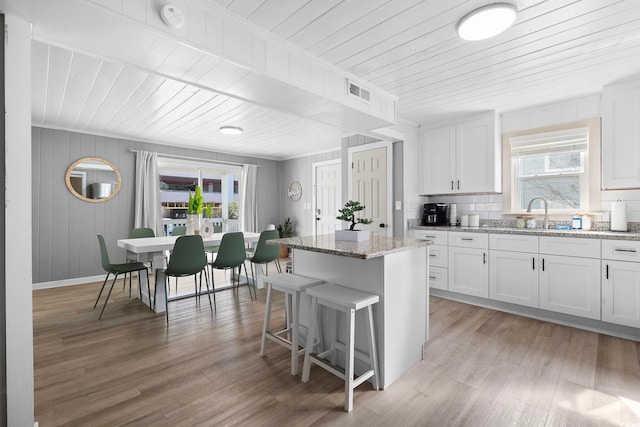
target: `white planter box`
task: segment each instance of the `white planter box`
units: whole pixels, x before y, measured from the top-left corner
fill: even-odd
[[[353,230],[355,231],[347,230],[335,230],[335,240],[350,241],[358,242],[365,241],[369,240],[371,232],[367,230]]]

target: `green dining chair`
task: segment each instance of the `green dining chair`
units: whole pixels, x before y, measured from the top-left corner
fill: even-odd
[[[233,269],[238,268],[237,285],[233,285],[239,287],[240,274],[243,264],[245,267],[245,274],[248,278],[247,270],[245,265],[246,255],[244,236],[242,232],[230,232],[223,235],[217,254],[214,260],[209,263],[212,282],[212,288],[214,295],[214,305],[215,303],[215,284],[213,270],[218,269],[226,270],[231,269],[233,273]],[[254,296],[251,292],[251,289],[249,286],[249,293],[253,301]]]
[[[155,232],[150,228],[141,227],[143,228],[134,228],[130,234],[130,238],[142,238],[155,237]],[[128,253],[126,262],[137,262],[138,258],[133,254]],[[129,297],[131,297],[131,278],[133,274],[129,273]],[[140,299],[142,299],[141,288],[139,291]],[[152,269],[152,265],[153,264],[149,263],[148,268]],[[123,290],[124,292],[125,284],[123,280]],[[126,280],[126,274],[125,277]]]
[[[171,232],[171,236],[182,236],[186,235],[186,226],[174,226]],[[177,295],[178,287],[178,279],[176,276],[176,284],[175,282],[176,293]],[[169,291],[170,287],[167,287],[167,292]],[[170,255],[171,257],[171,251],[169,251]]]
[[[101,319],[117,278],[121,274],[125,275],[128,273],[130,274],[137,271],[139,275],[142,270],[147,274],[147,281],[150,303],[151,305],[151,298],[147,266],[141,262],[131,262],[120,264],[111,264],[103,235],[98,234],[97,236],[101,253],[101,259],[102,267],[107,273],[99,294],[94,305],[94,309],[95,309],[102,294],[110,275],[113,274],[114,278],[100,313],[99,320]]]
[[[173,236],[179,236],[186,235],[186,226],[176,226],[174,227],[173,228],[171,234]]]
[[[195,289],[196,293],[196,303],[198,303],[200,295],[202,282],[202,273],[204,273],[211,310],[213,313],[208,276],[206,271],[207,263],[202,237],[199,235],[188,235],[183,236],[179,236],[175,243],[167,268],[164,270],[165,276],[164,282],[165,290],[166,318],[168,324],[168,278],[173,277],[177,278],[181,277],[194,276]],[[156,277],[154,293],[157,294],[158,281]],[[200,282],[198,287],[198,274]]]
[[[261,233],[257,245],[252,255],[247,257],[247,260],[251,262],[252,277],[254,288],[256,284],[254,269],[254,264],[260,265],[260,269],[264,265],[266,265],[271,262],[275,262],[278,272],[281,272],[281,268],[278,257],[279,257],[280,247],[273,245],[268,245],[265,241],[279,238],[279,234],[277,230],[266,230]]]

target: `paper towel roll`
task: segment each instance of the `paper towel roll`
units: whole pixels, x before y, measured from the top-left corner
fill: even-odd
[[[610,229],[612,231],[627,231],[627,219],[626,202],[618,201],[612,203]]]

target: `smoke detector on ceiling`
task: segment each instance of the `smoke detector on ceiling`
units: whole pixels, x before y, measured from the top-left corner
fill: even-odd
[[[160,16],[165,25],[174,30],[178,30],[183,26],[185,18],[183,13],[176,7],[172,5],[166,5],[161,8],[160,12]]]

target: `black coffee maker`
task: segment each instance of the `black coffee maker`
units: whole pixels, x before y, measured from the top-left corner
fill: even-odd
[[[447,225],[448,217],[447,213],[448,211],[448,205],[445,203],[428,203],[424,205],[422,220],[422,226],[443,226]]]

